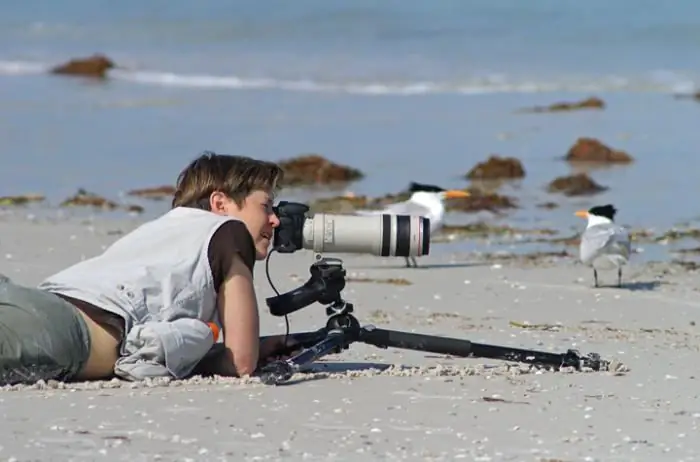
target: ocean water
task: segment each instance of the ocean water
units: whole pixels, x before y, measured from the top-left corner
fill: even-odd
[[[412,180],[459,187],[467,184],[462,175],[491,153],[519,157],[524,163],[528,176],[502,190],[517,197],[522,208],[503,219],[517,226],[556,226],[567,229],[581,224],[571,213],[576,209],[610,201],[619,208],[619,220],[629,226],[662,229],[698,218],[700,151],[700,103],[673,97],[700,88],[700,1],[680,0],[666,4],[644,0],[574,2],[569,0],[420,2],[414,0],[374,2],[305,1],[227,2],[222,0],[122,2],[29,0],[0,6],[0,195],[40,192],[57,202],[82,187],[113,198],[128,189],[171,183],[184,164],[205,149],[277,160],[312,151],[365,171],[367,178],[349,187],[355,193],[377,195],[402,189]],[[569,199],[545,193],[548,181],[573,170],[560,159],[579,136],[592,136],[632,154],[638,161],[630,166],[593,170],[591,176],[611,189],[597,196]],[[97,52],[107,54],[121,66],[105,84],[47,75],[49,66]],[[556,114],[519,114],[519,108],[593,96],[604,98],[607,110]],[[536,203],[553,200],[563,206],[553,211],[538,210]],[[481,218],[450,216],[456,222]]]

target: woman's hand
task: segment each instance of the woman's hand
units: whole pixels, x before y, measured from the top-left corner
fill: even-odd
[[[276,360],[286,359],[296,354],[301,349],[301,345],[291,336],[280,335],[276,335],[262,338],[260,344],[260,363],[263,364]]]

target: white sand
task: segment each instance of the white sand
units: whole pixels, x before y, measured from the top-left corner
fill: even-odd
[[[562,352],[571,347],[620,361],[630,369],[622,372],[549,372],[483,358],[455,359],[355,344],[347,351],[319,364],[318,374],[306,374],[290,385],[267,388],[256,380],[225,379],[135,384],[117,382],[19,387],[0,391],[0,460],[384,460],[573,461],[583,460],[666,461],[697,461],[700,447],[697,435],[700,416],[697,387],[700,371],[699,336],[700,306],[694,274],[663,264],[630,267],[624,278],[638,290],[591,287],[592,273],[570,260],[551,265],[462,261],[452,267],[432,256],[419,261],[442,266],[416,270],[402,268],[403,260],[343,255],[350,277],[406,278],[413,284],[401,286],[367,282],[349,282],[344,296],[355,303],[359,320],[383,327],[468,338],[473,341]],[[7,217],[0,219],[0,271],[20,283],[33,284],[50,273],[82,257],[94,254],[132,224],[115,222],[38,224]],[[285,292],[307,279],[311,253],[301,252],[294,255],[274,255],[271,261],[273,281]],[[264,333],[283,333],[285,319],[269,316],[263,300],[272,294],[260,263],[256,270]],[[292,332],[324,326],[325,314],[319,305],[291,315]],[[549,324],[532,330],[509,325],[509,321]],[[615,282],[615,274],[600,274],[606,283]]]

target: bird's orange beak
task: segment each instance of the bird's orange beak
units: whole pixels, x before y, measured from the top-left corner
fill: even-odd
[[[445,191],[445,198],[450,199],[461,198],[465,198],[470,196],[469,192],[468,192],[464,190],[447,190],[449,191]]]
[[[584,218],[588,218],[589,214],[588,211],[584,210],[578,210],[580,211],[576,211],[575,214],[577,217]]]

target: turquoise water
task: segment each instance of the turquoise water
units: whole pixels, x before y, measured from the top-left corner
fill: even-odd
[[[700,82],[700,2],[680,0],[667,4],[648,1],[546,1],[340,2],[336,1],[266,2],[183,1],[117,2],[70,0],[60,2],[27,0],[0,9],[0,196],[37,190],[58,201],[81,187],[112,197],[127,189],[172,182],[181,167],[204,148],[277,160],[312,151],[365,170],[368,178],[350,187],[356,193],[381,194],[404,188],[411,179],[459,187],[467,184],[460,176],[492,152],[521,158],[528,177],[503,190],[518,197],[523,208],[507,217],[515,225],[579,226],[571,211],[605,201],[617,204],[621,221],[629,225],[660,228],[697,218],[700,210],[692,199],[699,191],[700,103],[672,98],[673,93],[693,91]],[[592,136],[632,154],[638,161],[632,166],[592,171],[593,178],[612,189],[592,198],[569,199],[548,195],[543,188],[552,178],[572,171],[559,159],[579,136]],[[96,52],[106,53],[124,67],[102,85],[44,74],[49,65]],[[609,105],[605,111],[550,115],[514,113],[522,107],[591,96],[603,97]],[[553,200],[564,205],[554,212],[537,209],[535,203]]]

